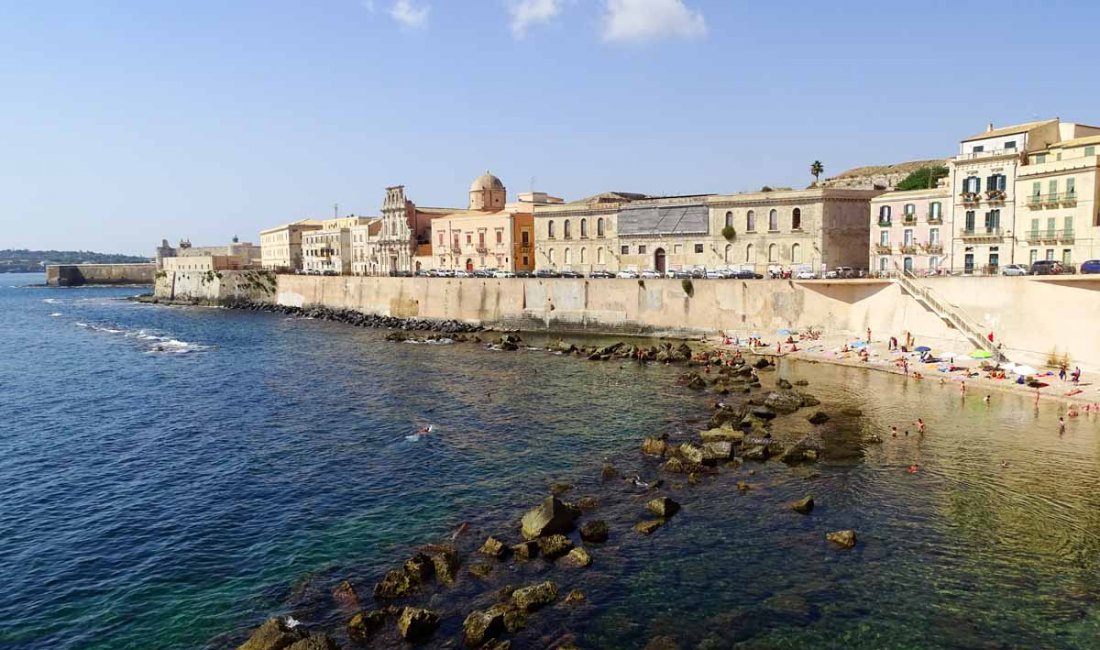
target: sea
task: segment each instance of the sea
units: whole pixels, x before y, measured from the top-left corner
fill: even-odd
[[[1100,424],[1092,413],[1071,419],[1064,435],[1056,427],[1064,407],[1010,394],[961,395],[954,386],[824,365],[783,363],[773,376],[806,380],[835,425],[884,439],[849,456],[791,468],[777,461],[727,468],[692,485],[682,477],[663,477],[682,510],[651,537],[632,532],[652,495],[629,480],[603,480],[604,464],[649,483],[663,475],[637,451],[644,435],[687,439],[703,425],[717,396],[693,392],[677,382],[680,367],[588,361],[549,352],[550,335],[526,335],[520,352],[499,352],[475,343],[421,345],[387,342],[382,331],[279,314],[133,303],[140,287],[46,288],[43,275],[0,274],[0,649],[234,649],[268,616],[290,616],[350,647],[342,627],[353,611],[333,598],[332,591],[346,579],[369,608],[373,584],[422,544],[451,540],[474,550],[488,534],[518,542],[518,518],[557,482],[575,485],[566,498],[592,496],[603,504],[593,515],[609,522],[612,539],[589,549],[594,561],[589,569],[503,563],[485,580],[463,574],[456,586],[424,598],[444,616],[440,632],[422,647],[458,647],[464,614],[490,603],[500,589],[548,579],[586,594],[583,605],[559,605],[532,615],[512,647],[642,648],[655,639],[686,648],[1097,648],[1100,637]],[[802,413],[775,420],[777,436],[813,434]],[[836,549],[823,536],[841,528],[856,530],[859,542],[852,550]],[[817,507],[807,516],[790,511],[789,502],[812,494]],[[918,416],[928,424],[924,436],[914,429]],[[402,647],[383,637],[372,647]]]

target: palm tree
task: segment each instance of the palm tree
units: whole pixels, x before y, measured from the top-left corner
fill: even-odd
[[[820,161],[816,160],[811,164],[811,173],[815,178],[815,185],[818,181],[820,176],[824,171],[824,166]]]

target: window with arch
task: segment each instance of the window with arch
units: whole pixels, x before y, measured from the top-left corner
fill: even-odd
[[[916,205],[912,203],[904,204],[904,215],[906,220],[910,220],[915,219],[916,211]]]
[[[571,250],[572,249],[566,248],[563,254],[563,263],[568,266],[572,261]]]
[[[746,230],[751,232],[756,230],[755,214],[755,210],[749,210],[746,215]]]
[[[768,223],[769,231],[778,231],[779,227],[778,216],[778,210],[773,209],[769,212]]]
[[[548,260],[551,265],[555,264],[555,250],[553,249],[549,249],[547,253]]]
[[[801,254],[801,245],[796,243],[792,245],[791,250],[791,263],[802,263]]]
[[[748,262],[753,262],[754,251],[754,247],[751,243],[746,246],[745,261]]]
[[[891,218],[891,209],[889,205],[880,206],[879,215],[879,222],[888,222]]]
[[[579,252],[579,263],[581,264],[585,264],[587,260],[586,259],[586,248],[581,248]]]
[[[768,262],[778,262],[778,248],[777,244],[770,244],[768,248]]]
[[[580,222],[580,235],[583,239],[588,237],[588,233],[587,220],[582,218]]]
[[[800,208],[794,208],[792,212],[792,230],[800,230],[802,227],[801,219],[802,221],[802,213]]]
[[[602,217],[597,219],[597,236],[602,238],[605,234],[605,229],[604,220]]]
[[[596,264],[604,264],[604,249],[601,247],[597,249],[596,256]]]
[[[731,262],[732,252],[732,244],[728,244],[725,246],[724,257],[724,262],[727,264]]]
[[[725,215],[725,227],[733,227],[733,215],[732,211],[727,211]]]
[[[548,237],[551,239],[555,238],[555,223],[552,219],[548,223]]]
[[[564,239],[571,239],[571,220],[565,220],[563,227],[563,235]]]

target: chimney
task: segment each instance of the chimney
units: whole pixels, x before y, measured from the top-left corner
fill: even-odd
[[[991,132],[994,130],[994,126],[992,121],[988,123],[987,132]]]

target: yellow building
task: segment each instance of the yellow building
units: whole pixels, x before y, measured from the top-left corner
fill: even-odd
[[[616,218],[620,209],[632,202],[647,198],[643,194],[619,192],[607,192],[568,203],[547,203],[534,206],[535,251],[534,262],[536,269],[547,269],[559,271],[570,270],[586,274],[596,270],[615,272],[620,271],[620,255],[617,243]]]
[[[321,228],[304,232],[302,238],[304,269],[309,274],[332,274],[345,275],[350,274],[352,269],[351,230],[355,227],[369,224],[378,218],[360,217],[352,216],[321,221]]]
[[[1017,209],[1016,262],[1030,264],[1041,259],[1061,261],[1064,265],[1077,265],[1084,261],[1100,258],[1100,205],[1097,200],[1100,189],[1100,134],[1065,140],[1028,154],[1027,165],[1018,169],[1015,195],[1019,197]]]
[[[303,233],[323,228],[321,221],[310,219],[306,219],[260,231],[261,263],[263,268],[280,272],[295,272],[303,269],[302,241]]]

